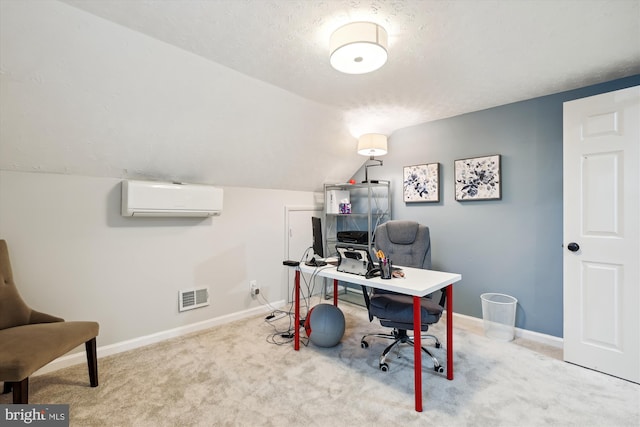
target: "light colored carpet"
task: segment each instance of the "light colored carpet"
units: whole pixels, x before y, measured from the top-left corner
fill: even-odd
[[[347,324],[346,335],[337,347],[326,349],[310,345],[295,353],[292,344],[276,345],[267,341],[274,328],[261,317],[247,319],[99,360],[100,387],[89,389],[86,365],[78,365],[31,379],[30,403],[69,403],[71,426],[369,426],[373,425],[498,426],[640,426],[640,386],[560,361],[514,344],[494,341],[457,327],[454,334],[455,380],[449,381],[441,374],[434,374],[425,358],[423,379],[424,413],[414,412],[412,349],[406,346],[399,358],[392,357],[388,373],[378,370],[378,358],[387,341],[373,338],[367,350],[360,348],[359,342],[363,332],[382,330],[377,322],[369,323],[365,309],[343,303]],[[434,330],[444,341],[445,323],[443,318]],[[445,352],[444,348],[435,351],[444,364]],[[0,403],[10,403],[10,395],[1,395]]]

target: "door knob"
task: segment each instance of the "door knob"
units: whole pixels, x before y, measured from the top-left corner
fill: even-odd
[[[580,247],[577,243],[573,242],[572,242],[568,244],[567,249],[572,252],[575,252],[579,250],[580,248]]]

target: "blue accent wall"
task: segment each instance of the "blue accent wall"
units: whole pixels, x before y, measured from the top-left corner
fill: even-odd
[[[390,179],[392,188],[392,218],[397,219],[412,219],[428,225],[431,232],[433,269],[462,273],[463,280],[454,287],[454,312],[482,318],[480,295],[485,292],[497,292],[512,295],[518,299],[516,327],[560,337],[563,333],[563,250],[562,232],[563,102],[629,87],[640,85],[640,74],[626,78],[414,126],[396,131],[389,139],[389,153],[383,158],[384,166],[369,168],[369,179]],[[454,195],[454,160],[500,153],[502,157],[502,199],[495,201],[456,202]],[[404,203],[403,198],[403,166],[440,162],[440,203]],[[362,179],[362,170],[357,174]]]

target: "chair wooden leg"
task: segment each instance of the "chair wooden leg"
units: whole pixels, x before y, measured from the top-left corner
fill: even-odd
[[[96,341],[95,337],[90,340],[85,343],[85,344],[90,382],[91,387],[98,387],[98,369],[97,360]]]
[[[13,389],[13,404],[28,404],[28,397],[29,381],[28,377],[23,380],[16,382],[11,382],[10,385]]]
[[[12,385],[10,382],[6,381],[4,381],[3,390],[2,394],[7,394],[11,392],[12,390]]]

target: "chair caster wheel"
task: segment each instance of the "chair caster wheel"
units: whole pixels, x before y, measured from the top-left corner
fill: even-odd
[[[380,370],[384,372],[388,372],[389,368],[388,364],[386,363],[381,363],[379,366]]]
[[[366,341],[361,341],[361,348],[365,349],[369,347],[368,342]]]
[[[442,366],[434,366],[434,371],[438,373],[444,373],[444,367]]]

